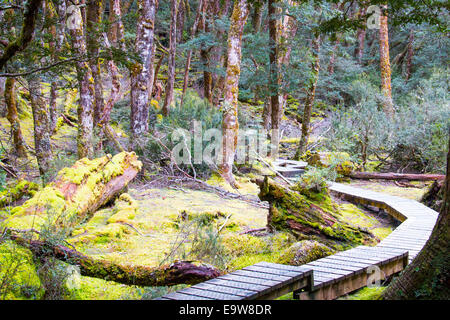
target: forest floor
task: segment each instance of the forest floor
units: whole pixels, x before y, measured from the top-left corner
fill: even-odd
[[[76,227],[67,241],[80,251],[91,256],[114,261],[156,266],[179,259],[201,260],[228,272],[262,261],[282,262],[289,248],[298,241],[291,234],[284,232],[267,233],[264,229],[267,223],[268,205],[258,199],[259,187],[251,181],[255,174],[268,171],[263,166],[257,166],[249,172],[239,175],[237,179],[242,188],[235,190],[214,174],[205,182],[221,189],[211,189],[204,185],[174,177],[158,176],[151,181],[131,183],[126,195],[120,196],[130,199],[130,206],[124,208],[117,202],[99,210],[86,222]],[[151,299],[184,286],[167,288],[142,288],[81,276],[66,298],[76,299]],[[376,212],[339,199],[333,198],[344,221],[370,231],[381,241],[399,224],[383,212]],[[56,160],[53,175],[61,168],[72,164],[76,156],[76,128],[61,123],[52,140]],[[367,181],[350,181],[351,185],[418,200],[428,187],[423,183],[411,188],[400,187],[391,182]],[[293,155],[301,134],[298,121],[284,117],[282,124],[281,157],[288,158]],[[35,180],[39,177],[35,159],[31,155],[27,158],[10,164],[17,170],[18,177]],[[323,114],[313,116],[313,130],[310,143],[317,143],[329,125],[329,120]],[[25,139],[31,150],[33,145],[32,119],[25,112],[21,124]],[[10,149],[9,124],[5,118],[0,118],[0,138],[5,150]],[[115,128],[124,137],[120,127]],[[24,111],[27,106],[22,104]]]

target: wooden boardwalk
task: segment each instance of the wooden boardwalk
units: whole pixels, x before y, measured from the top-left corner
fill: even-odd
[[[379,272],[380,281],[403,270],[408,263],[414,258],[423,247],[430,236],[438,216],[437,212],[416,201],[388,195],[337,183],[330,183],[329,188],[332,193],[349,201],[378,207],[403,223],[375,247],[361,246],[299,266],[291,266],[265,262],[261,262],[205,282],[163,296],[158,300],[231,300],[274,299],[293,291],[294,298],[301,299],[334,299],[366,286],[374,272]]]

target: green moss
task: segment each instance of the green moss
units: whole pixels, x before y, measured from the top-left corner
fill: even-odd
[[[24,180],[17,180],[17,182],[12,186],[0,192],[0,208],[12,203],[20,199],[25,196],[33,196],[39,188],[39,187],[36,183]]]
[[[343,299],[350,300],[379,300],[386,287],[381,286],[379,287],[366,287],[349,296]]]
[[[284,250],[277,261],[277,263],[295,265],[301,265],[318,259],[332,254],[335,252],[327,246],[316,241],[305,240],[303,241],[297,242],[288,248]]]
[[[33,262],[33,257],[31,251],[20,246],[11,241],[6,241],[0,244],[0,277],[2,284],[0,288],[0,300],[39,299],[45,294],[38,276],[36,268]]]
[[[382,240],[388,236],[392,231],[392,228],[390,227],[378,227],[380,228],[375,228],[370,231],[381,240]]]

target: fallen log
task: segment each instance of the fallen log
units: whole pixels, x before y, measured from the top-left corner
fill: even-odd
[[[432,174],[414,174],[392,173],[364,172],[359,172],[353,171],[346,176],[356,179],[372,179],[395,180],[404,180],[421,181],[444,180],[446,175]]]
[[[11,210],[12,215],[2,223],[6,227],[21,229],[34,229],[39,231],[42,226],[51,225],[58,229],[65,227],[71,227],[87,218],[92,213],[118,195],[138,173],[142,165],[134,152],[121,152],[113,157],[109,155],[91,160],[84,158],[78,161],[71,167],[62,169],[58,174],[55,180],[39,191],[22,205]]]
[[[331,242],[339,242],[345,245],[366,244],[374,244],[377,242],[375,236],[367,230],[359,228],[346,222],[341,218],[338,208],[331,200],[326,189],[319,192],[311,190],[303,190],[298,185],[288,188],[271,180],[266,176],[264,180],[253,180],[259,185],[260,189],[259,198],[263,201],[268,201],[270,206],[267,221],[267,226],[270,231],[276,230],[287,231],[294,235],[299,240],[319,240],[326,243]]]
[[[79,267],[81,275],[112,281],[128,285],[147,286],[171,286],[179,284],[195,284],[201,282],[220,276],[221,272],[212,266],[184,261],[178,261],[171,264],[158,267],[154,267],[138,265],[124,265],[105,260],[98,259],[94,259],[75,250],[61,245],[56,245],[47,241],[35,240],[28,240],[16,235],[10,235],[10,239],[23,246],[31,250],[36,256],[41,257],[51,256],[59,260]]]

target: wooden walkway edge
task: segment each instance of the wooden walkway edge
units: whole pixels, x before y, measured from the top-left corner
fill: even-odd
[[[334,299],[364,287],[374,279],[373,274],[378,272],[379,280],[383,280],[390,276],[398,273],[406,267],[423,247],[431,234],[438,216],[437,212],[416,201],[388,195],[372,191],[337,183],[329,183],[329,188],[332,193],[349,201],[378,207],[403,223],[375,247],[361,246],[299,266],[292,266],[265,262],[261,262],[205,282],[165,295],[157,300],[230,300],[275,299],[292,291],[295,299]]]

